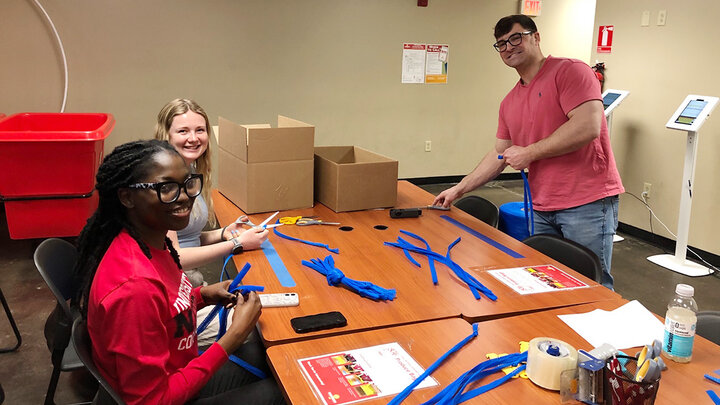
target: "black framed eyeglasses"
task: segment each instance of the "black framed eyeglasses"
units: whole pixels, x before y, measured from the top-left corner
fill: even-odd
[[[525,32],[520,32],[510,35],[507,40],[500,40],[493,44],[493,47],[499,52],[504,52],[507,48],[507,44],[509,43],[514,46],[521,45],[523,35],[529,35],[534,33],[536,31],[523,31]]]
[[[192,198],[196,197],[202,192],[203,184],[203,174],[191,174],[182,184],[174,181],[170,181],[151,183],[139,183],[128,185],[127,188],[138,189],[153,189],[157,192],[158,198],[162,203],[169,204],[175,202],[179,197],[181,189],[183,189],[188,197]]]

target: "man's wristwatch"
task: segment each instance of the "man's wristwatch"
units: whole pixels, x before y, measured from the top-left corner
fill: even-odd
[[[243,246],[241,242],[236,238],[232,238],[231,241],[232,241],[234,245],[232,251],[230,252],[234,255],[241,254],[243,251]]]

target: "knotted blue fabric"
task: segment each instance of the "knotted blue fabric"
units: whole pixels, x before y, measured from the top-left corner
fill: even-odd
[[[302,264],[313,269],[326,276],[328,285],[337,286],[341,284],[347,287],[352,291],[363,297],[375,300],[393,300],[396,296],[396,289],[386,289],[367,281],[359,281],[347,278],[341,270],[335,267],[334,259],[329,254],[324,260],[316,259],[309,261],[303,260]]]
[[[413,389],[418,385],[433,372],[451,355],[457,351],[478,335],[478,324],[476,323],[472,325],[473,329],[472,333],[458,343],[439,358],[429,367],[424,372],[402,391],[391,400],[387,405],[395,405],[400,404],[403,400],[407,398]]]
[[[215,316],[219,316],[219,329],[216,337],[216,341],[220,339],[226,332],[227,326],[228,309],[221,304],[217,304],[198,327],[196,332],[198,335],[203,332],[214,318]],[[247,273],[252,265],[246,263],[241,270],[233,280],[227,290],[232,294],[237,293],[243,295],[253,291],[264,291],[264,286],[243,285],[239,285],[242,279]],[[264,380],[268,376],[261,370],[255,367],[231,353],[228,358],[233,362],[259,378]],[[221,282],[223,279],[223,275],[228,276],[226,269],[227,264],[233,256],[231,253],[226,259],[223,266],[220,277]],[[202,354],[201,350],[198,354]]]
[[[413,252],[422,254],[428,257],[433,284],[438,284],[434,261],[440,262],[444,264],[453,271],[457,277],[467,284],[475,299],[481,299],[480,292],[493,301],[497,300],[497,296],[480,282],[451,259],[450,253],[452,248],[460,242],[461,238],[458,238],[448,246],[446,255],[432,251],[427,241],[419,236],[404,230],[399,231],[406,235],[419,240],[425,244],[426,248],[424,248],[414,245],[401,237],[398,237],[397,242],[385,242],[386,245],[403,249],[406,257],[417,267],[421,267],[420,263],[411,256],[409,252]]]
[[[278,231],[278,227],[274,227],[273,231],[276,235],[287,240],[294,241],[306,244],[313,246],[320,247],[324,248],[329,251],[338,254],[340,249],[334,248],[330,248],[328,244],[321,243],[317,242],[308,241],[293,237],[286,235]],[[275,222],[276,224],[280,223],[279,220]]]

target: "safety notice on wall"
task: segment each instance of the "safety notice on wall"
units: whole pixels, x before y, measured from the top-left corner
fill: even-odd
[[[425,78],[425,83],[447,83],[447,62],[449,47],[446,45],[439,45],[429,44],[427,47],[426,59]]]
[[[614,25],[606,25],[604,26],[599,26],[598,40],[597,47],[597,53],[611,53],[612,43],[613,39]]]
[[[449,47],[448,45],[440,44],[429,44],[403,43],[402,77],[401,83],[447,83],[447,78]]]

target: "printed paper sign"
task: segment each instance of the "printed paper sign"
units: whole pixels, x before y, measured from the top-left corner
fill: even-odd
[[[551,265],[538,266],[493,270],[487,272],[521,295],[564,290],[588,287],[588,285],[565,272]]]
[[[447,68],[448,64],[447,62],[449,50],[448,45],[437,45],[429,44],[427,46],[425,80],[426,83],[447,83]]]
[[[402,75],[402,83],[424,83],[425,75],[425,67],[426,45],[422,44],[404,43],[403,48]]]
[[[302,371],[316,395],[325,405],[336,404],[348,404],[374,398],[398,394],[425,371],[397,342],[360,349],[334,353],[315,357],[298,360]],[[426,377],[416,388],[424,388],[438,385],[437,381],[430,377]]]

